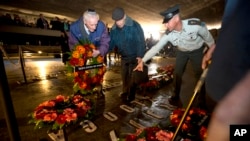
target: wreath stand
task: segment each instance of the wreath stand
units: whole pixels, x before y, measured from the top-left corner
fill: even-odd
[[[48,136],[54,141],[68,141],[68,137],[66,131],[66,129],[64,128],[62,129],[61,129],[53,131],[48,131]]]

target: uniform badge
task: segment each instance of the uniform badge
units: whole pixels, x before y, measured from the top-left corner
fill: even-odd
[[[201,22],[198,20],[189,20],[188,23],[188,25],[201,25]]]

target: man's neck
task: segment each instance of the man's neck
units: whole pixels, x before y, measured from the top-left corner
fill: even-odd
[[[181,30],[182,32],[182,21],[180,20],[177,24],[175,30],[180,32]]]

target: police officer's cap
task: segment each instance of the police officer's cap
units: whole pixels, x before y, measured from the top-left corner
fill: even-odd
[[[167,23],[169,20],[173,18],[173,16],[179,13],[179,5],[174,5],[176,6],[171,7],[164,11],[159,14],[162,15],[164,18],[163,23]]]

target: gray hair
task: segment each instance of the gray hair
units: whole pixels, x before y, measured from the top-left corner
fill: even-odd
[[[95,12],[97,11],[93,10],[90,9],[88,10],[83,13],[83,18],[84,22],[86,22],[91,18],[97,18],[95,19],[99,20],[99,14]]]

